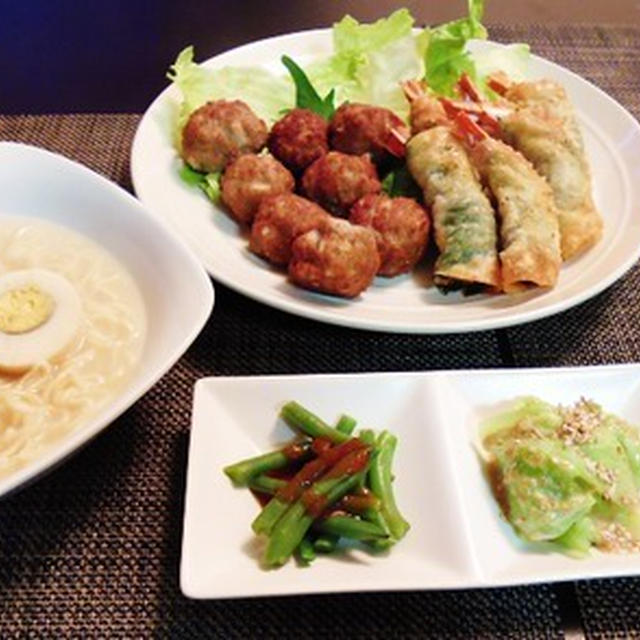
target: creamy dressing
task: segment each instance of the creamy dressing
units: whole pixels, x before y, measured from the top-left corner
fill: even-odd
[[[593,547],[612,552],[640,551],[640,436],[638,430],[614,415],[607,413],[596,403],[583,398],[571,407],[555,407],[536,398],[525,398],[484,425],[482,443],[486,456],[487,474],[503,514],[520,537],[529,542],[554,542],[566,553],[583,554]]]

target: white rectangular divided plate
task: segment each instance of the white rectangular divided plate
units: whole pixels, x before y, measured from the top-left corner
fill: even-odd
[[[464,588],[640,574],[640,555],[614,555],[595,552],[588,558],[579,560],[521,543],[503,520],[484,478],[475,447],[479,422],[506,401],[532,394],[553,403],[571,404],[584,395],[635,424],[640,424],[640,364],[597,367],[412,373],[206,378],[196,383],[188,469],[180,584],[185,595],[195,598],[218,598],[332,592]],[[248,490],[234,488],[222,471],[223,466],[274,448],[291,438],[292,432],[278,417],[279,409],[287,400],[296,400],[331,423],[345,412],[356,418],[361,427],[392,430],[399,439],[394,465],[396,499],[412,529],[387,555],[377,556],[358,551],[318,558],[310,567],[300,567],[293,561],[275,571],[259,567],[260,544],[249,527],[260,506]]]

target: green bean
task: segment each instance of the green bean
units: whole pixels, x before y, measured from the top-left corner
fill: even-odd
[[[315,551],[325,554],[332,553],[337,547],[340,537],[329,533],[320,532],[313,542]],[[351,435],[357,425],[356,419],[348,415],[344,414],[340,418],[336,424],[335,429],[338,431],[347,435]]]
[[[385,430],[379,436],[376,442],[378,454],[372,462],[369,471],[368,478],[371,489],[381,502],[381,513],[387,526],[393,537],[397,540],[403,537],[408,530],[410,525],[402,516],[396,504],[392,486],[392,475],[391,468],[397,442],[397,438]]]
[[[389,529],[379,509],[373,509],[368,509],[361,515],[365,520],[376,525],[389,534]],[[375,551],[379,552],[388,550],[394,543],[394,539],[388,534],[386,538],[384,538],[367,541],[367,544]]]
[[[314,541],[314,548],[317,552],[325,554],[334,552],[339,542],[339,536],[331,534],[325,533],[319,533],[319,534]]]
[[[347,441],[331,448],[324,457],[319,457],[309,462],[296,473],[282,493],[276,494],[253,521],[252,526],[255,533],[269,535],[278,521],[288,509],[290,504],[301,496],[304,491],[314,482],[322,477],[332,466],[336,465],[349,458],[350,453],[364,452],[368,459],[368,450],[365,450],[364,446],[357,438],[348,438]]]
[[[365,520],[380,527],[389,533],[389,529],[381,512],[380,509],[368,509],[361,515]]]
[[[367,541],[378,539],[385,539],[390,536],[385,529],[373,523],[350,516],[334,515],[326,518],[320,521],[317,526],[319,530],[325,533],[331,533],[338,536],[356,540]]]
[[[255,476],[252,473],[247,482],[250,488],[263,493],[270,494],[275,494],[278,490],[286,485],[286,481],[281,479],[270,477],[262,474]],[[358,422],[352,417],[347,415],[342,415],[336,425],[336,430],[347,435],[351,435]],[[372,440],[371,444],[375,443]]]
[[[370,429],[364,429],[359,432],[358,437],[366,444],[370,446],[375,446],[376,441],[376,437],[374,431]]]
[[[237,462],[228,466],[224,467],[223,471],[233,482],[237,486],[247,486],[251,477],[259,475],[269,471],[281,469],[291,464],[292,458],[290,454],[287,450],[291,451],[293,447],[284,447],[284,448]],[[311,440],[306,439],[294,445],[298,450],[298,459],[303,459],[308,457],[311,452]]]
[[[258,515],[253,521],[251,527],[256,534],[264,534],[269,535],[277,523],[284,515],[291,506],[290,502],[286,501],[274,496],[263,508]]]
[[[223,470],[236,486],[244,486],[272,497],[253,521],[252,528],[257,534],[267,534],[268,540],[263,560],[266,567],[281,566],[295,553],[300,564],[307,565],[315,559],[317,553],[328,553],[336,549],[342,539],[359,541],[374,551],[386,551],[407,532],[409,525],[400,513],[393,492],[392,464],[397,441],[387,430],[378,435],[370,429],[360,430],[357,438],[352,436],[358,423],[353,417],[343,413],[333,427],[295,401],[289,401],[282,407],[281,417],[304,436],[292,445],[227,466]],[[269,472],[291,466],[296,474],[290,479],[272,476]],[[314,446],[315,437],[324,440]],[[333,515],[322,517],[329,510]],[[296,460],[304,463],[292,466]]]
[[[250,477],[248,483],[249,488],[250,488],[261,493],[272,495],[287,484],[286,480],[272,477],[262,474]]]
[[[375,538],[378,542],[382,541],[387,542],[389,537],[384,521],[378,510],[374,508],[363,510],[362,515],[366,522],[346,516],[334,516],[317,522],[313,527],[318,530],[318,535],[312,544],[316,551],[322,553],[330,553],[334,551],[341,536],[372,542]],[[263,493],[272,494],[285,485],[287,481],[262,475],[250,479],[249,487]],[[342,520],[348,520],[353,525],[352,521],[357,522],[354,535],[342,525]],[[376,534],[372,537],[368,535],[372,530]],[[370,525],[374,529],[366,529]],[[336,532],[336,526],[341,530]]]
[[[265,564],[269,567],[279,566],[287,562],[289,558],[313,523],[315,518],[308,510],[303,499],[302,497],[292,504],[283,516],[278,520],[271,533],[264,557]],[[332,477],[315,482],[309,490],[319,496],[325,496],[326,505],[331,505],[354,487],[359,481],[364,472],[359,472],[354,474],[340,477]]]
[[[334,443],[342,443],[349,439],[350,436],[335,429],[327,424],[320,418],[312,413],[295,401],[290,401],[283,406],[281,410],[281,415],[290,425],[299,430],[314,438],[325,438]]]
[[[383,552],[389,550],[394,544],[394,540],[390,537],[386,537],[388,538],[374,539],[366,541],[364,543],[374,551],[379,552]]]
[[[358,438],[362,441],[367,445],[373,448],[373,456],[377,456],[378,452],[376,448],[375,449],[376,439],[375,432],[370,429],[363,429],[358,433]],[[358,490],[363,490],[367,488],[368,474],[366,474],[362,479],[358,488]]]
[[[310,538],[310,537],[305,535],[298,546],[297,550],[296,550],[298,558],[301,564],[308,566],[316,557],[316,551],[314,547],[314,544]]]
[[[290,460],[282,450],[278,450],[258,456],[240,461],[228,466],[223,469],[224,473],[231,479],[236,486],[247,486],[249,480],[252,476],[264,473],[271,470],[283,468],[289,464]]]
[[[356,419],[348,415],[344,414],[340,418],[335,427],[336,431],[338,431],[347,435],[351,435],[355,429],[357,425]]]

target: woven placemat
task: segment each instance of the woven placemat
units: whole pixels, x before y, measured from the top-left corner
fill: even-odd
[[[639,580],[615,580],[470,591],[359,594],[203,602],[189,601],[179,593],[178,574],[192,385],[201,376],[531,366],[631,361],[640,357],[639,333],[634,322],[640,288],[640,274],[637,268],[593,300],[558,316],[513,329],[456,336],[408,336],[350,330],[301,319],[255,303],[218,284],[215,313],[188,352],[157,385],[90,445],[42,480],[3,501],[0,520],[0,637],[235,637],[462,638],[477,637],[560,638],[567,629],[596,637],[625,637],[640,629]],[[597,83],[634,113],[640,115],[640,31],[627,28],[533,27],[524,29],[497,27],[490,32],[499,41],[527,40],[535,51],[564,65]],[[79,161],[130,190],[128,155],[139,115],[78,115],[0,116],[0,137],[45,147]]]

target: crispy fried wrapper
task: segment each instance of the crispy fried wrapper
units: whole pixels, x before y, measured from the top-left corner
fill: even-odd
[[[558,215],[551,188],[548,183],[521,154],[501,141],[490,138],[486,138],[473,147],[471,155],[472,160],[496,199],[500,220],[501,251],[499,255],[502,268],[502,284],[505,292],[514,293],[533,286],[552,287],[556,283],[562,261]]]
[[[463,146],[447,126],[436,126],[413,137],[407,147],[407,162],[410,172],[423,191],[425,201],[431,208],[436,243],[439,253],[435,266],[434,280],[439,287],[447,290],[457,288],[475,291],[478,287],[495,291],[500,289],[500,272],[497,249],[498,238],[494,211],[488,198],[485,194]]]
[[[549,80],[513,84],[504,95],[517,109],[502,119],[501,124],[506,141],[520,151],[549,182],[558,211],[562,254],[564,261],[577,256],[597,243],[603,232],[602,219],[593,202],[590,170],[574,108],[563,87]]]

